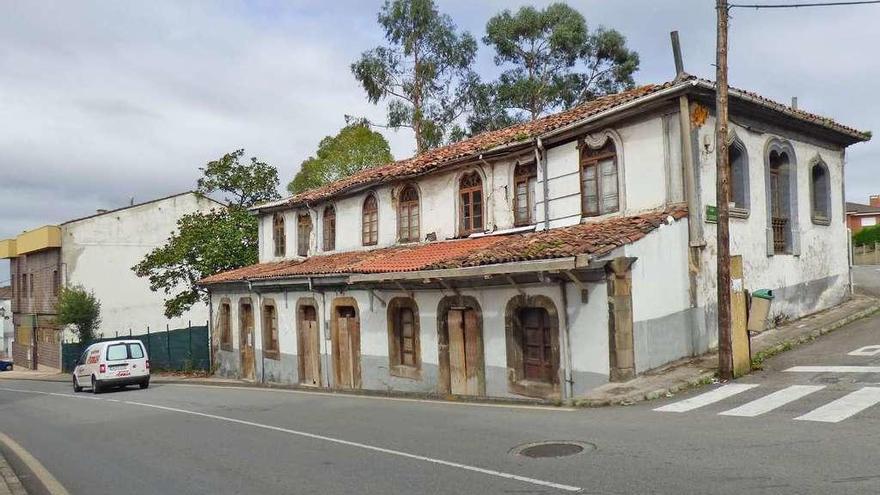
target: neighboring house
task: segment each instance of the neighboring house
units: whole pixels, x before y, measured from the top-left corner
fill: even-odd
[[[880,195],[870,195],[868,205],[849,202],[846,203],[846,207],[847,225],[854,235],[864,227],[880,225]]]
[[[12,289],[10,285],[5,287],[0,287],[0,330],[2,330],[2,349],[0,349],[0,356],[7,358],[11,357],[12,353],[11,347],[14,336],[12,321]]]
[[[202,282],[210,291],[216,364],[221,375],[322,387],[505,397],[574,398],[610,381],[622,381],[682,357],[700,354],[717,345],[714,205],[715,197],[714,83],[684,75],[671,82],[640,87],[527,123],[483,134],[408,159],[364,171],[320,188],[252,208],[260,218],[260,263],[206,278]],[[774,289],[773,312],[795,318],[832,306],[848,297],[847,229],[844,221],[843,168],[846,146],[869,139],[867,134],[741,90],[730,89],[731,253],[743,259],[745,289]]]
[[[224,205],[196,193],[188,192],[109,211],[100,210],[94,215],[25,232],[14,239],[0,240],[0,258],[10,258],[13,292],[12,309],[16,335],[13,355],[17,365],[30,368],[43,367],[60,368],[60,344],[64,336],[61,328],[55,323],[56,307],[61,288],[79,285],[94,292],[101,305],[101,324],[96,333],[108,336],[145,333],[149,327],[153,330],[186,326],[190,320],[194,323],[208,321],[207,305],[198,304],[181,317],[169,320],[164,317],[163,294],[150,291],[148,281],[135,275],[131,268],[152,250],[164,244],[176,228],[177,220],[184,215],[200,211],[207,211]]]

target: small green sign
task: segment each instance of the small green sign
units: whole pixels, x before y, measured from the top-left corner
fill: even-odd
[[[706,205],[706,223],[717,223],[718,219],[718,214],[717,207],[713,205]]]

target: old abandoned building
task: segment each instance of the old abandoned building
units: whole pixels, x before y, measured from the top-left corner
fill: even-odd
[[[714,83],[685,75],[668,83],[643,86],[530,122],[483,134],[404,160],[364,171],[311,191],[252,208],[260,220],[260,263],[203,279],[210,292],[215,357],[218,374],[257,380],[320,387],[481,396],[570,400],[610,381],[622,381],[682,357],[703,353],[716,345],[714,200],[715,196]],[[742,258],[742,287],[775,289],[774,311],[795,318],[837,304],[849,295],[843,185],[844,149],[870,136],[826,118],[782,105],[746,91],[731,89],[731,252]]]
[[[164,329],[166,325],[186,326],[189,320],[203,322],[207,320],[208,310],[205,304],[198,304],[180,318],[169,320],[164,317],[162,295],[152,292],[147,281],[136,276],[132,269],[149,251],[164,244],[176,227],[176,222],[182,215],[224,206],[215,201],[191,191],[109,211],[99,210],[96,214],[55,225],[49,225],[25,232],[12,239],[0,240],[0,259],[10,259],[12,287],[12,321],[16,332],[12,346],[15,366],[25,368],[61,369],[61,343],[65,333],[56,321],[58,299],[62,288],[78,285],[94,292],[101,305],[101,326],[96,330],[99,335],[107,336],[145,333],[148,327]]]

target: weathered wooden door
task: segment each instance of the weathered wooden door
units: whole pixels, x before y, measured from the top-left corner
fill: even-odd
[[[309,386],[321,386],[320,347],[320,338],[316,310],[314,306],[303,306],[301,311],[300,334],[300,355],[299,357],[302,361],[300,383]]]
[[[336,330],[334,338],[334,369],[335,381],[337,388],[350,389],[360,389],[360,345],[359,324],[355,308],[350,306],[339,306],[336,312]]]
[[[250,303],[241,303],[240,326],[241,331],[240,338],[241,376],[245,379],[255,379],[254,340],[254,317],[253,308]]]
[[[463,395],[481,395],[484,389],[483,380],[483,362],[482,339],[477,312],[470,308],[452,308],[447,313],[448,342],[449,356],[450,382],[450,390],[452,394]]]
[[[552,338],[549,315],[546,309],[540,308],[524,308],[519,314],[522,327],[523,377],[527,380],[552,383],[556,374],[553,357]]]

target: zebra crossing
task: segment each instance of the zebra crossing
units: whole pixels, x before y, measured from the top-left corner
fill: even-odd
[[[839,423],[880,403],[880,387],[865,387],[845,393],[843,396],[792,419],[799,421],[805,421],[829,423]],[[791,385],[732,408],[716,413],[722,416],[757,417],[809,396],[826,388],[824,385]],[[761,384],[727,384],[705,393],[653,409],[657,412],[678,413],[686,413],[733,398],[744,392],[758,388]]]

